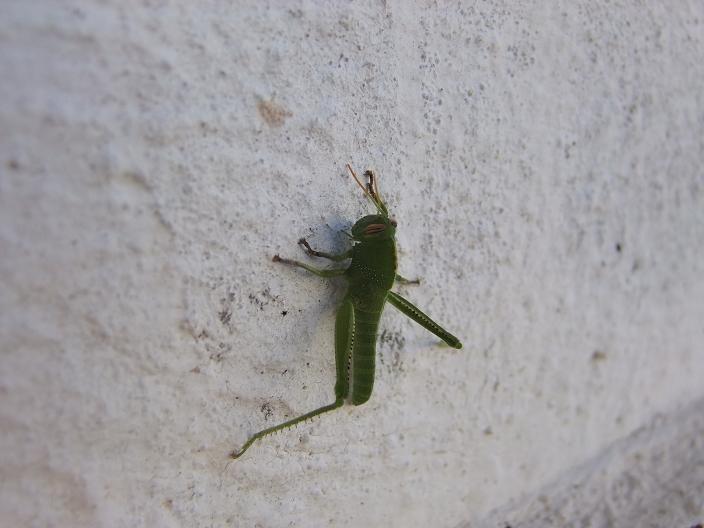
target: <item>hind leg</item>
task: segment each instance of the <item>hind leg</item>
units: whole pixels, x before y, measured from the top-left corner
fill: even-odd
[[[335,347],[337,379],[335,386],[335,402],[321,407],[310,412],[275,426],[260,431],[251,436],[245,443],[240,450],[230,452],[230,458],[237,459],[256,441],[275,432],[291,427],[308,419],[336,409],[342,406],[349,392],[348,363],[354,335],[354,312],[350,301],[346,300],[339,309],[336,318]]]

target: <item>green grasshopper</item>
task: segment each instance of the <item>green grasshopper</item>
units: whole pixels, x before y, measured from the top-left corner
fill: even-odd
[[[345,276],[350,286],[337,313],[335,328],[335,347],[336,367],[335,402],[324,406],[280,424],[263,430],[251,436],[239,451],[233,451],[229,457],[238,459],[255,441],[268,435],[342,406],[350,395],[351,403],[358,406],[364,403],[371,397],[375,374],[375,346],[378,326],[382,311],[387,301],[406,315],[456,349],[462,348],[461,342],[408,301],[396,293],[390,291],[395,281],[402,283],[420,283],[406,279],[397,274],[397,258],[395,242],[396,221],[389,216],[387,208],[379,193],[373,172],[368,170],[365,174],[369,181],[365,188],[349,164],[347,168],[364,193],[374,204],[379,214],[367,215],[358,220],[351,229],[351,238],[356,242],[348,252],[337,255],[313,250],[305,239],[300,239],[299,243],[310,256],[321,257],[337,262],[352,259],[348,268],[318,269],[297,261],[274,256],[273,261],[303,268],[321,277]]]

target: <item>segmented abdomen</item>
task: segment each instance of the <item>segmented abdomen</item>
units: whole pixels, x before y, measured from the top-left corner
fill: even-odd
[[[354,303],[354,317],[355,325],[354,342],[352,354],[352,401],[353,405],[359,405],[367,401],[371,395],[375,376],[375,354],[377,331],[381,313],[385,301],[385,297],[373,303],[364,303],[363,307],[359,307],[359,303]]]

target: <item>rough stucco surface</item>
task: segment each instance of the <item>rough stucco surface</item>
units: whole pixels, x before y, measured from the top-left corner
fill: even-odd
[[[491,2],[442,3],[372,2],[65,2],[4,0],[0,5],[0,396],[0,517],[2,526],[122,527],[293,526],[621,526],[650,517],[664,527],[702,521],[702,434],[704,355],[704,7],[701,2]],[[464,340],[464,350],[451,350],[391,308],[383,314],[375,394],[366,406],[345,408],[258,443],[240,461],[228,463],[227,455],[253,432],[331,401],[334,378],[333,323],[344,286],[271,263],[272,254],[302,257],[295,240],[306,235],[315,247],[342,251],[346,243],[341,231],[370,209],[343,170],[346,161],[375,169],[398,224],[400,272],[423,278],[423,285],[399,290]]]
[[[636,526],[640,528],[690,527],[701,521],[704,508],[704,417],[701,410],[704,401],[700,400],[671,416],[657,416],[649,423],[625,438],[615,442],[578,467],[572,469],[547,486],[499,508],[481,524],[469,523],[461,528],[478,526],[501,527],[541,528],[547,526],[572,527],[597,526]]]

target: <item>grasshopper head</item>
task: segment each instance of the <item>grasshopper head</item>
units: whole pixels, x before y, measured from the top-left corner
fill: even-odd
[[[396,222],[386,216],[380,215],[367,215],[358,220],[351,229],[353,239],[360,241],[381,240],[395,237]]]
[[[368,240],[381,240],[391,238],[395,236],[396,221],[389,217],[388,210],[379,193],[374,173],[370,170],[365,171],[364,175],[368,178],[368,182],[366,186],[362,184],[349,164],[348,163],[347,167],[353,177],[368,198],[370,199],[377,209],[379,214],[372,215],[368,215],[358,220],[352,228],[352,235],[354,239],[359,241]]]

